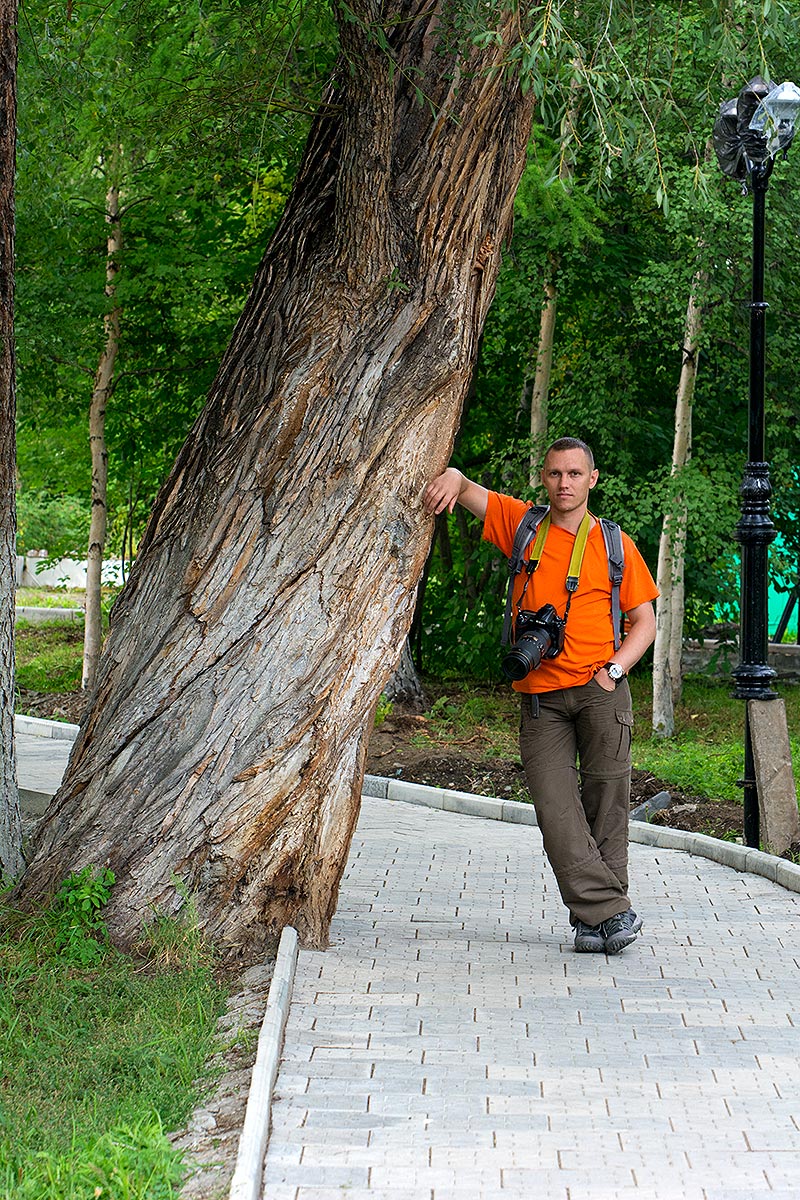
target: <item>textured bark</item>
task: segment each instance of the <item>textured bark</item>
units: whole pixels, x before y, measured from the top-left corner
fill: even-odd
[[[672,509],[665,514],[660,538],[657,574],[657,584],[660,594],[656,604],[656,632],[653,669],[653,731],[659,736],[668,737],[674,735],[674,708],[680,701],[682,685],[681,668],[684,610],[684,571],[687,512],[685,500],[678,494],[674,499]],[[696,301],[708,281],[704,272],[698,272],[694,277],[686,312],[682,368],[676,397],[675,426],[671,473],[674,477],[688,464],[691,452],[692,408],[697,369],[697,358],[702,327],[702,309]]]
[[[20,814],[14,750],[14,601],[16,554],[15,480],[15,370],[14,347],[14,185],[16,130],[17,7],[15,0],[0,0],[0,740],[0,874],[16,876],[22,867]]]
[[[428,707],[427,699],[416,669],[412,655],[410,638],[405,640],[397,666],[386,684],[385,695],[389,701],[402,705],[406,710],[421,713]]]
[[[556,323],[557,291],[556,277],[559,265],[559,257],[551,254],[548,258],[548,273],[544,283],[544,298],[540,319],[540,329],[535,359],[535,370],[532,384],[527,380],[524,386],[530,389],[530,486],[537,490],[540,485],[540,473],[544,451],[547,445],[548,423],[548,404]]]
[[[203,410],[157,500],[134,567],[115,609],[91,709],[84,720],[63,786],[45,819],[20,895],[22,903],[49,892],[66,872],[85,863],[110,863],[118,879],[107,918],[118,941],[130,939],[152,907],[175,913],[189,889],[202,928],[223,946],[252,945],[289,920],[308,944],[324,944],[359,806],[366,743],[377,701],[406,634],[434,522],[420,509],[423,486],[448,460],[512,213],[530,128],[531,102],[500,69],[516,20],[501,21],[502,45],[471,50],[468,62],[437,50],[438,13],[422,0],[396,0],[381,9],[395,64],[354,23],[343,22],[342,42],[357,68],[340,67],[312,130],[298,178]]]
[[[82,688],[89,690],[95,685],[102,646],[102,571],[107,531],[107,503],[108,453],[105,436],[106,407],[112,391],[120,334],[120,310],[117,300],[117,279],[122,242],[119,190],[114,179],[119,155],[113,155],[110,166],[111,182],[106,195],[106,221],[108,225],[105,293],[109,307],[104,318],[104,344],[94,379],[89,416],[89,430],[92,470],[91,515],[87,559],[87,577]]]

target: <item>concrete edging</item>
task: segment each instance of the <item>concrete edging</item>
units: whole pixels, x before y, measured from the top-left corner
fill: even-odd
[[[20,714],[15,714],[14,723],[15,734],[22,734],[72,742],[76,740],[79,730],[79,725],[70,723],[54,721]]]
[[[632,820],[630,824],[630,841],[658,848],[679,850],[714,861],[742,872],[762,876],[791,891],[800,892],[800,865],[762,851],[708,836],[663,826],[654,826],[644,821]],[[364,779],[363,794],[472,816],[536,826],[534,806],[517,801],[502,800],[411,783],[397,779],[367,775]]]
[[[15,620],[26,620],[32,623],[42,623],[58,621],[77,622],[83,623],[85,619],[85,610],[81,608],[55,608],[28,606],[15,606]]]
[[[228,1200],[258,1200],[261,1194],[263,1167],[270,1126],[272,1092],[277,1074],[297,963],[298,949],[298,934],[292,926],[286,926],[282,931],[264,1017],[259,1035],[257,1052],[250,1083],[243,1127],[238,1149],[236,1163]]]

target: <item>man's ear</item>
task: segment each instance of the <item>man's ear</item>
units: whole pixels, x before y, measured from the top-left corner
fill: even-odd
[[[599,470],[595,468],[591,473],[590,477],[589,488],[593,489],[597,482],[599,477]]]

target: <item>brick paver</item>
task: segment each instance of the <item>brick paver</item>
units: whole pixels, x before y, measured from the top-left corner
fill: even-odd
[[[632,845],[632,889],[646,928],[638,943],[617,957],[573,954],[566,917],[536,829],[365,798],[326,953],[301,952],[274,1104],[264,1183],[264,1200],[486,1200],[535,1197],[544,1200],[798,1200],[800,1185],[800,896],[763,879],[676,851]]]

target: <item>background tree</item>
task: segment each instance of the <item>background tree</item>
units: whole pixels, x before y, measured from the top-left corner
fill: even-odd
[[[22,866],[20,815],[13,740],[14,684],[13,633],[16,554],[15,541],[15,402],[14,339],[14,187],[16,124],[17,11],[15,0],[0,0],[0,874],[13,877]]]
[[[39,833],[21,893],[29,903],[80,862],[110,862],[118,879],[108,917],[119,938],[131,937],[150,905],[173,911],[183,903],[176,877],[191,891],[203,927],[220,941],[235,946],[291,919],[308,943],[324,943],[358,809],[367,736],[377,699],[405,638],[431,529],[418,501],[432,467],[447,462],[509,225],[528,140],[532,95],[500,69],[519,35],[519,14],[495,12],[498,27],[485,34],[486,6],[457,10],[458,28],[417,0],[342,9],[339,28],[343,57],[312,131],[294,188],[205,407],[157,501],[129,581],[117,605],[91,711],[84,721],[66,778]]]

